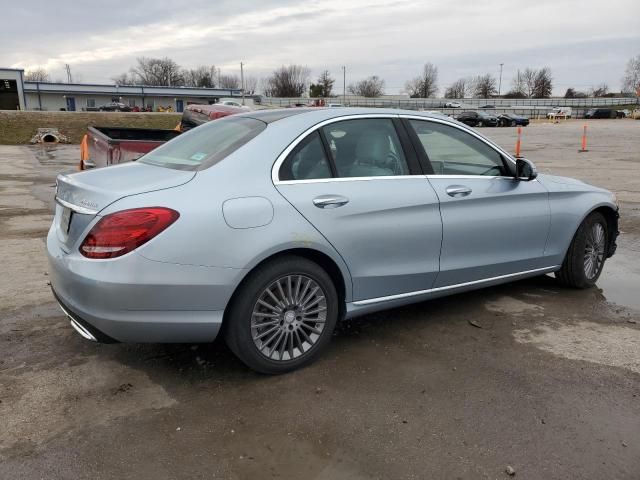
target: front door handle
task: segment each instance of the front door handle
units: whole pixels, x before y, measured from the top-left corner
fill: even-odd
[[[459,185],[453,185],[446,188],[446,192],[449,196],[454,197],[463,197],[469,195],[472,191],[472,189],[468,187]]]
[[[337,195],[322,195],[313,199],[313,203],[316,207],[324,209],[327,208],[336,208],[344,205],[348,203],[349,199],[343,196]]]

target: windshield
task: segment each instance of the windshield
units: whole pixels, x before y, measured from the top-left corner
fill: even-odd
[[[175,139],[150,152],[140,159],[140,162],[148,164],[183,170],[198,170],[207,168],[217,163],[248,142],[264,130],[268,124],[252,118],[231,116],[209,122],[180,135]]]

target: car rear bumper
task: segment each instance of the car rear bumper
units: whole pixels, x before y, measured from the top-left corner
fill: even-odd
[[[50,232],[47,240],[51,285],[56,299],[76,330],[87,339],[103,342],[177,343],[209,342],[215,339],[221,326],[225,307],[242,276],[243,270],[182,265],[151,261],[134,252],[113,260],[103,261],[86,259],[78,253],[67,254],[60,249],[56,236]]]

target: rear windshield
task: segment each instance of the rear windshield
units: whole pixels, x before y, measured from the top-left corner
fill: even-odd
[[[267,124],[261,121],[250,118],[229,116],[218,120],[212,121],[184,133],[175,139],[165,144],[145,155],[139,161],[144,163],[182,170],[198,170],[212,166],[251,140],[266,128]]]

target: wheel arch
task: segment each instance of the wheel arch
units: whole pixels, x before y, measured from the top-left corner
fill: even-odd
[[[339,313],[338,320],[344,318],[346,311],[346,305],[347,301],[351,296],[351,279],[331,256],[317,249],[305,247],[290,247],[270,254],[261,259],[249,269],[235,288],[228,302],[224,312],[222,326],[224,328],[229,311],[229,306],[233,304],[243,286],[254,271],[265,264],[287,256],[298,256],[311,261],[317,264],[327,272],[334,284],[338,295]]]
[[[590,215],[595,212],[601,213],[604,217],[607,223],[608,242],[607,247],[607,258],[611,257],[614,254],[617,247],[616,240],[619,233],[618,226],[618,221],[619,215],[618,210],[610,205],[600,205],[593,209],[583,218],[581,222]]]
[[[594,206],[584,214],[578,223],[565,250],[565,256],[568,249],[583,222],[592,214],[596,212],[602,214],[607,222],[607,229],[609,235],[607,249],[607,258],[611,257],[615,252],[616,248],[616,239],[618,235],[618,220],[619,216],[617,208],[612,204],[602,203]]]

